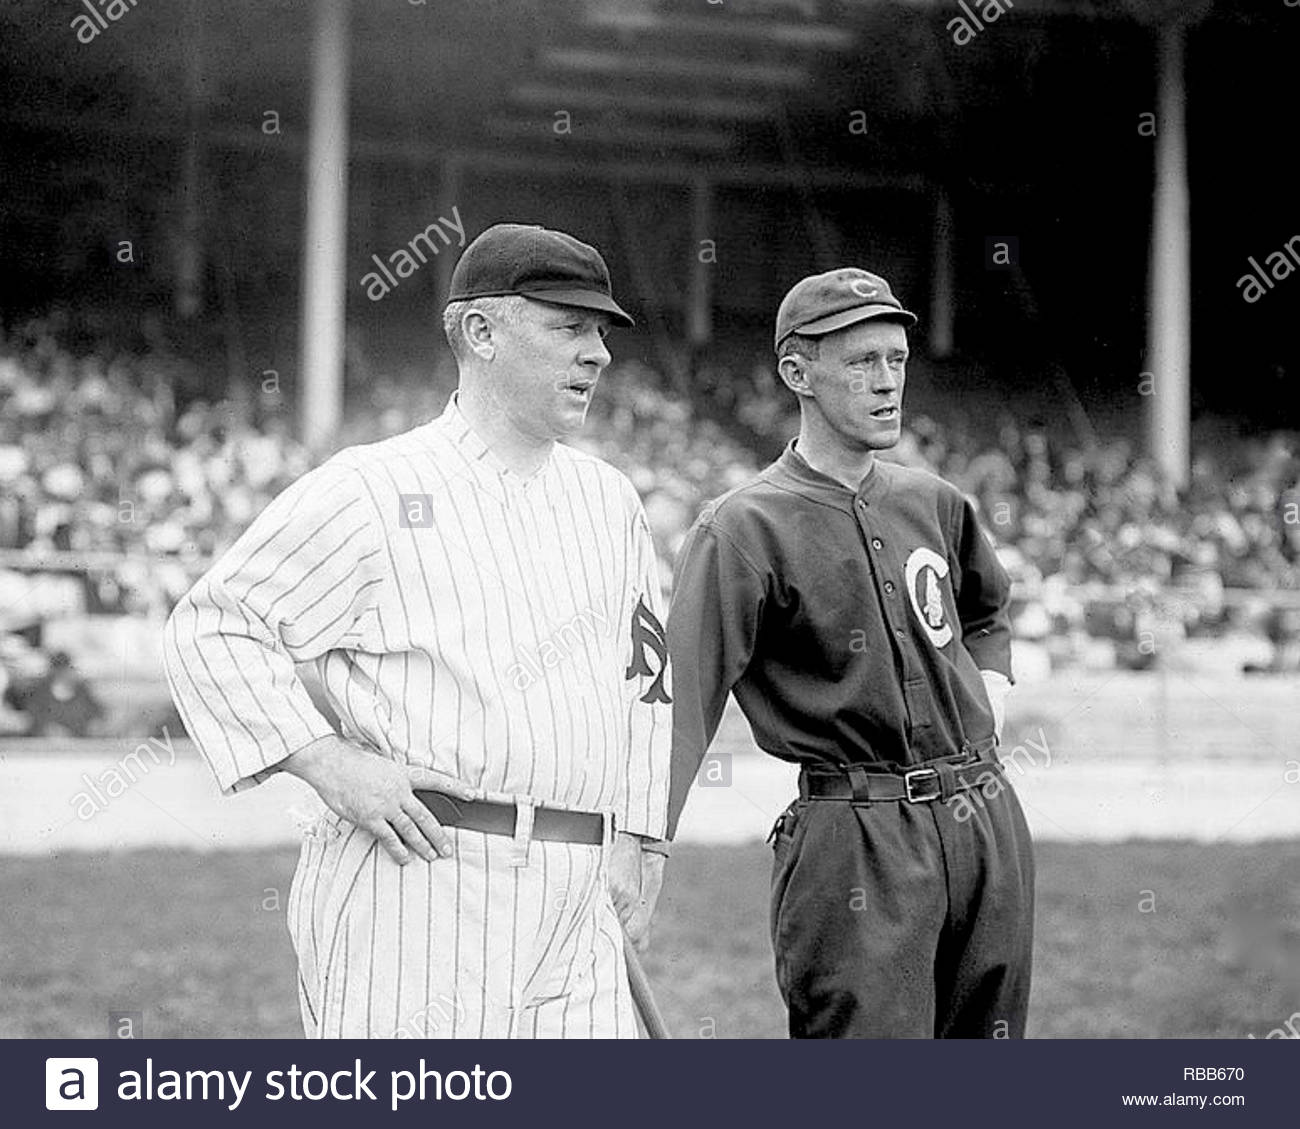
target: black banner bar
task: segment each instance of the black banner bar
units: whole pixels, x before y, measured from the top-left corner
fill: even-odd
[[[544,1125],[629,1127],[758,1126],[849,1125],[1090,1127],[1114,1123],[1195,1124],[1201,1114],[1238,1126],[1294,1124],[1300,1061],[1287,1040],[784,1043],[727,1041],[517,1043],[486,1041],[439,1042],[167,1041],[10,1041],[3,1050],[1,1121],[16,1127],[59,1122],[63,1109],[89,1112],[104,1124],[140,1126],[356,1125],[377,1117],[396,1124]]]

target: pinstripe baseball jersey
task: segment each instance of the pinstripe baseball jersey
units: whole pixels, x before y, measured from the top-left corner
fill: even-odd
[[[282,493],[176,607],[166,630],[165,654],[172,690],[188,728],[225,791],[240,791],[265,779],[289,753],[332,731],[295,674],[295,663],[314,662],[345,737],[396,761],[449,773],[493,798],[604,812],[623,830],[661,836],[667,802],[670,687],[653,548],[642,508],[628,480],[598,459],[557,444],[540,470],[525,480],[509,471],[476,436],[452,399],[442,417],[391,440],[342,452]],[[303,1028],[309,1037],[636,1037],[618,920],[606,887],[606,847],[525,841],[451,828],[452,857],[399,865],[365,832],[328,810],[307,832],[289,898],[289,931],[298,959]]]
[[[285,490],[177,605],[164,632],[168,679],[185,723],[224,791],[238,791],[262,781],[288,754],[333,731],[295,674],[294,663],[314,662],[345,737],[395,760],[447,772],[493,796],[529,796],[544,805],[613,813],[618,829],[653,836],[664,833],[668,780],[670,692],[655,557],[645,515],[630,481],[601,460],[556,443],[542,468],[525,480],[507,469],[470,428],[453,398],[440,418],[383,442],[344,450]]]

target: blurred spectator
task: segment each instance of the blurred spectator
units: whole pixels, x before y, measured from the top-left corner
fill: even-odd
[[[5,691],[6,705],[14,707],[24,717],[26,724],[25,736],[62,736],[83,737],[96,735],[98,721],[105,715],[105,710],[88,683],[74,668],[70,657],[66,652],[58,651],[51,655],[43,672],[28,680],[12,679]]]
[[[1266,619],[1265,631],[1272,648],[1271,660],[1266,664],[1245,664],[1242,672],[1250,674],[1291,674],[1300,673],[1300,607],[1280,607],[1270,610]]]

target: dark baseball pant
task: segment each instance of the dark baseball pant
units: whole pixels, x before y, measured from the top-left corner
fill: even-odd
[[[793,1038],[1023,1038],[1031,979],[1034,884],[1034,863],[1028,829],[1018,799],[1004,777],[1002,791],[989,797],[979,790],[962,792],[948,802],[800,800],[791,805],[776,828],[770,919],[778,985],[789,1012],[789,1033]]]

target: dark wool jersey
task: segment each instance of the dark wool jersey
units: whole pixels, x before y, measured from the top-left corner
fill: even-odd
[[[810,467],[791,443],[779,459],[752,480],[706,506],[687,537],[678,560],[667,634],[675,688],[669,836],[673,836],[688,791],[720,721],[729,691],[734,693],[761,749],[785,761],[826,766],[873,762],[907,766],[960,752],[964,741],[978,743],[994,736],[994,719],[979,670],[1010,674],[1009,580],[965,497],[952,485],[928,472],[877,461],[856,492]]]

